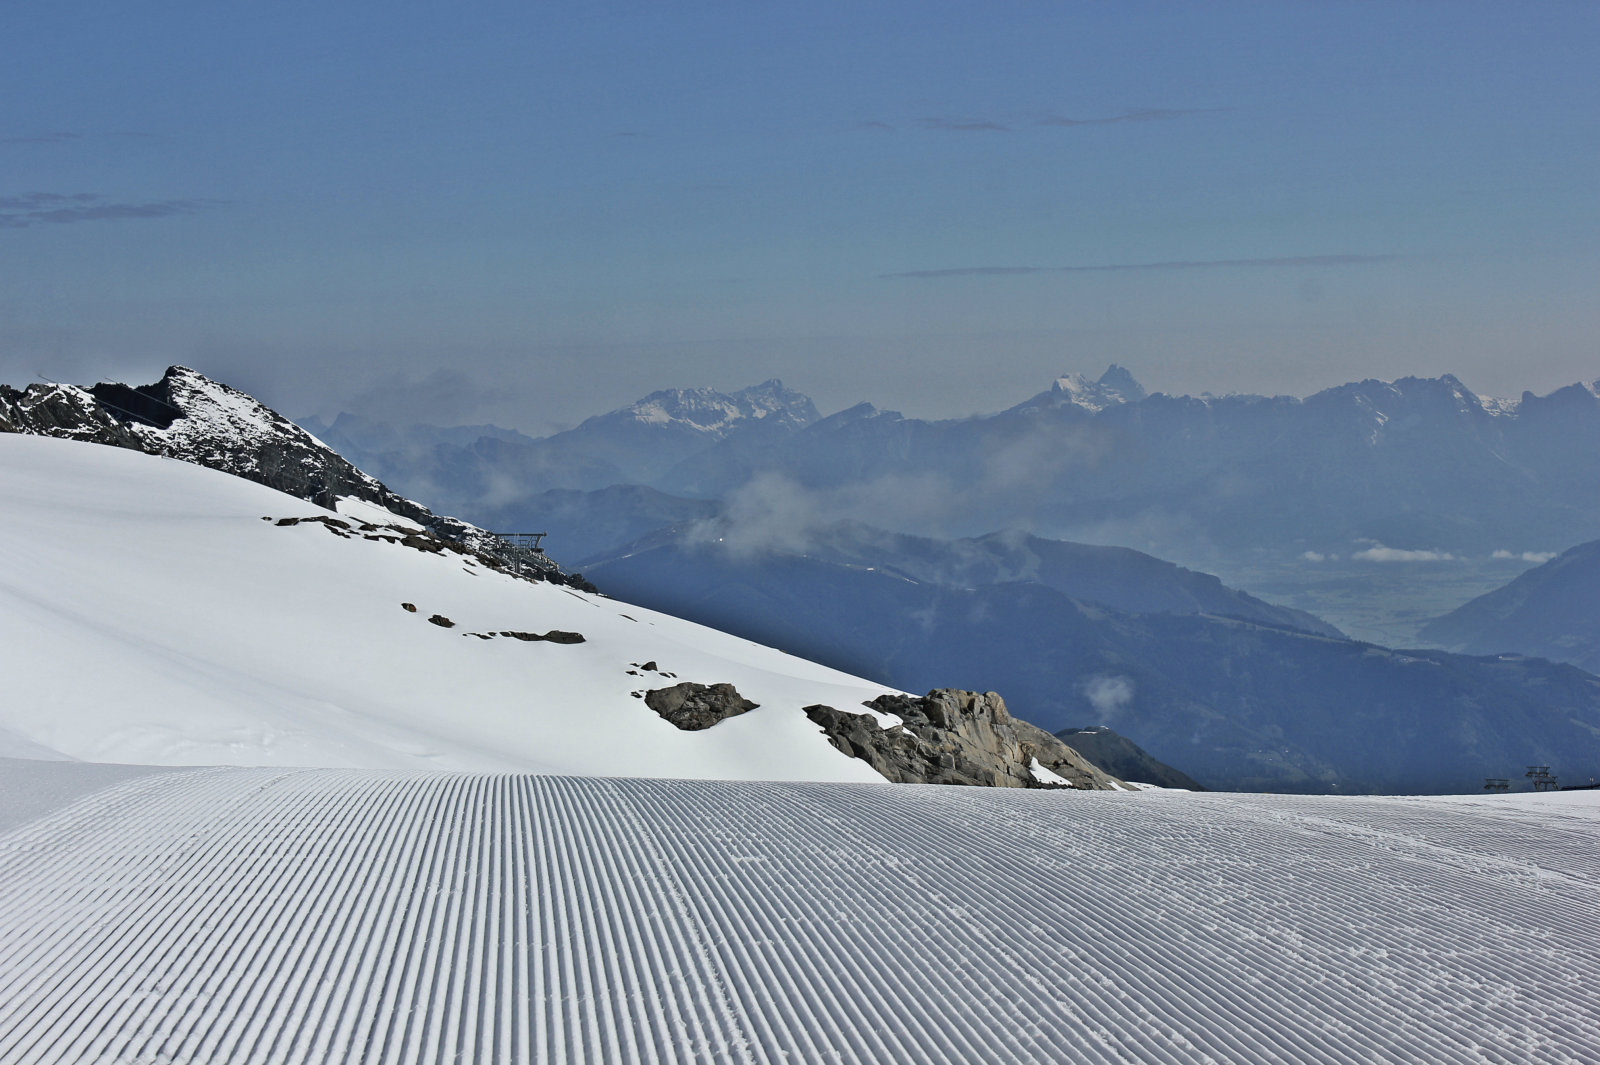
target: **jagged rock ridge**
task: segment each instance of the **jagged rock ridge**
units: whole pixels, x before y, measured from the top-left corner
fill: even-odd
[[[891,782],[1025,788],[1069,786],[1089,790],[1115,790],[1121,784],[1057,738],[1029,723],[1011,717],[999,694],[936,688],[925,697],[886,694],[865,705],[873,710],[899,717],[903,724],[884,729],[873,715],[843,711],[821,704],[804,708],[839,750],[865,761]]]
[[[358,499],[417,523],[429,534],[462,546],[532,578],[566,584],[586,585],[580,576],[564,574],[553,560],[518,548],[487,531],[454,518],[444,516],[398,494],[360,470],[309,433],[246,394],[183,366],[172,366],[156,384],[137,386],[104,382],[87,389],[68,384],[38,383],[19,390],[0,384],[0,431],[102,443],[194,463],[253,481],[333,510],[343,499]]]

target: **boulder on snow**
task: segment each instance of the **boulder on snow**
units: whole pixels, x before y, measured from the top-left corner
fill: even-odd
[[[727,718],[745,713],[760,705],[742,697],[731,683],[720,683],[709,686],[692,682],[682,682],[666,688],[650,690],[643,694],[646,704],[679,729],[693,731],[706,729]]]

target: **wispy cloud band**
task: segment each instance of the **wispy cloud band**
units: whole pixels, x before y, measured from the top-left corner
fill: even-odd
[[[1070,128],[1131,123],[1145,123],[1170,121],[1226,109],[1206,108],[1144,108],[1100,117],[1078,118],[1051,112],[1012,117],[1005,120],[979,116],[930,115],[914,119],[914,125],[924,130],[964,133],[1007,133],[1028,127]],[[890,131],[896,128],[893,124],[879,120],[862,120],[851,127],[858,130]]]
[[[1038,116],[1033,120],[1035,125],[1073,128],[1071,127],[1166,121],[1178,119],[1193,115],[1208,113],[1218,109],[1192,108],[1185,109],[1153,108],[1134,110],[1111,116],[1091,118],[1076,118],[1052,114]]]
[[[976,266],[891,272],[878,275],[882,279],[919,279],[959,277],[1002,276],[1061,273],[1141,271],[1228,268],[1324,267],[1383,263],[1395,260],[1398,256],[1392,254],[1372,255],[1341,254],[1282,257],[1206,260],[1177,260],[1136,263],[1120,263],[1045,267],[1041,266]]]
[[[988,119],[980,118],[958,118],[947,116],[930,116],[918,120],[918,124],[925,129],[955,132],[1009,132],[1010,126]]]
[[[146,219],[190,214],[213,205],[216,201],[193,199],[173,199],[154,201],[113,201],[99,194],[83,193],[68,194],[35,192],[18,196],[0,197],[0,228],[23,228],[36,225],[137,218]]]
[[[27,135],[0,137],[0,145],[37,146],[56,144],[80,139],[82,134],[72,131],[56,130]]]

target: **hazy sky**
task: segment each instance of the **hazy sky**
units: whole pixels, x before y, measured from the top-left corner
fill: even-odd
[[[1307,392],[1352,378],[1455,373],[1479,392],[1517,395],[1600,374],[1600,3],[787,3],[359,3],[6,0],[0,73],[0,380],[152,378],[169,362],[189,363],[297,414],[343,410],[442,423],[487,420],[540,432],[673,385],[735,388],[777,375],[831,411],[863,399],[913,414],[942,417],[1011,405],[1065,372],[1125,363],[1153,390]]]

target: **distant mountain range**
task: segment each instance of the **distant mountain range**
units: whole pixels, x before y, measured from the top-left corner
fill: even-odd
[[[405,490],[449,509],[464,504],[501,527],[519,524],[516,505],[546,490],[588,490],[620,485],[647,485],[670,478],[676,467],[722,442],[734,440],[753,446],[800,431],[819,420],[811,399],[773,380],[726,395],[706,388],[657,391],[627,407],[587,419],[573,429],[538,439],[490,426],[444,428],[428,426],[397,427],[342,413],[330,423],[308,418],[301,425],[377,477],[405,484]]]
[[[1572,548],[1535,569],[1527,571],[1503,587],[1471,601],[1422,627],[1421,635],[1426,641],[1475,654],[1512,652],[1570,663],[1592,672],[1600,672],[1600,541],[1591,541]]]
[[[1542,550],[1592,539],[1600,528],[1600,398],[1594,385],[1579,384],[1510,401],[1481,398],[1451,376],[1351,383],[1307,397],[1149,395],[1125,369],[1113,366],[1096,381],[1068,375],[1049,389],[1001,413],[950,421],[923,421],[863,404],[821,419],[808,399],[772,381],[728,396],[702,390],[663,392],[540,441],[488,432],[468,444],[424,429],[380,430],[348,418],[306,426],[390,483],[489,525],[538,523],[544,492],[638,485],[681,499],[722,501],[763,476],[788,485],[832,518],[851,518],[898,531],[963,537],[1018,527],[1057,538],[1119,543],[1190,563],[1246,551],[1338,553],[1372,541],[1395,549],[1453,551]],[[428,446],[398,446],[395,436]]]

